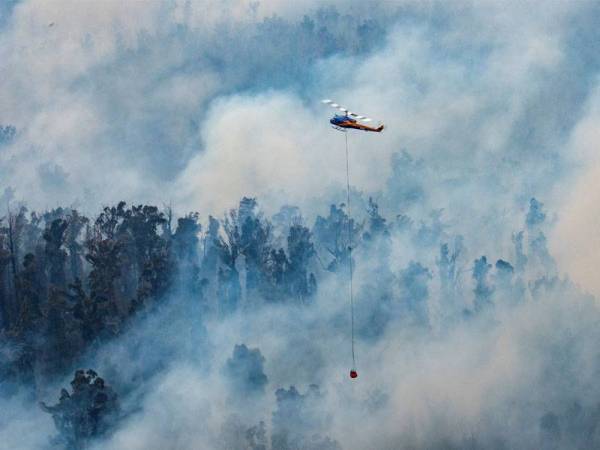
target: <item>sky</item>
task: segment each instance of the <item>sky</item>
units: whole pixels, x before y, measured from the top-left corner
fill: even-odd
[[[344,135],[330,128],[328,121],[334,111],[320,102],[327,97],[386,125],[383,134],[349,133],[351,186],[356,197],[375,197],[388,218],[406,213],[427,224],[438,210],[446,227],[467,238],[471,258],[486,254],[510,260],[513,232],[522,229],[531,197],[543,202],[548,218],[545,233],[560,273],[582,288],[575,296],[553,288],[542,314],[535,304],[499,312],[503,324],[488,333],[474,327],[429,341],[418,335],[390,334],[366,356],[368,374],[387,389],[384,405],[365,426],[363,440],[350,429],[357,419],[353,412],[333,413],[352,404],[368,405],[379,397],[367,386],[350,393],[338,388],[336,361],[323,366],[321,378],[332,377],[326,406],[336,438],[346,448],[392,448],[399,443],[427,448],[440,444],[428,438],[440,427],[460,441],[460,430],[478,430],[491,446],[502,422],[512,425],[520,442],[532,443],[538,411],[563,408],[573,398],[586,398],[596,372],[594,354],[596,306],[583,292],[600,296],[600,279],[595,272],[600,262],[599,175],[600,99],[598,43],[600,39],[600,4],[592,1],[373,2],[367,1],[105,1],[91,2],[26,0],[0,3],[0,191],[3,202],[23,202],[35,210],[70,205],[91,213],[119,201],[171,205],[180,213],[192,211],[220,216],[245,196],[256,196],[267,216],[287,204],[298,205],[308,220],[327,211],[330,203],[345,201]],[[242,340],[264,352],[270,387],[292,382],[308,385],[311,379],[303,370],[293,373],[283,350],[292,341],[320,355],[334,354],[340,338],[333,332],[324,347],[312,348],[306,341],[324,338],[288,330],[293,318],[277,311],[256,323],[274,327],[269,345],[260,327],[237,336],[236,317],[211,329],[227,349]],[[174,432],[161,426],[165,418],[144,413],[113,438],[107,448],[149,448],[150,443],[185,435],[178,448],[193,448],[193,439],[219,440],[223,417],[207,413],[206,433],[197,434],[180,402],[165,411],[178,414]],[[217,404],[226,391],[216,370],[195,381],[193,364],[179,363],[160,380],[144,411],[193,391],[192,412]],[[556,361],[575,367],[581,382],[564,389],[564,378],[543,378],[545,385],[518,414],[510,409]],[[398,270],[418,252],[400,239],[390,250]],[[335,309],[327,296],[336,286],[324,287],[323,307]],[[301,324],[322,323],[308,311]],[[580,338],[581,345],[570,347],[572,335]],[[213,382],[213,393],[201,387]],[[228,354],[213,362],[221,366]],[[276,337],[289,332],[285,342]]]

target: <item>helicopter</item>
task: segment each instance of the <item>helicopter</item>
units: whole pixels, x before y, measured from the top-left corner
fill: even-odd
[[[346,132],[347,129],[354,129],[372,132],[380,132],[384,129],[384,125],[382,124],[377,127],[368,126],[360,122],[369,122],[373,120],[368,117],[356,114],[343,107],[329,99],[323,99],[322,103],[331,105],[330,106],[343,112],[343,115],[336,114],[333,118],[330,119],[330,122],[334,128],[340,131]]]
[[[353,129],[372,132],[380,132],[384,129],[384,125],[380,124],[376,127],[369,126],[360,122],[369,122],[373,120],[368,117],[356,114],[343,107],[329,99],[323,99],[322,103],[327,104],[334,108],[343,112],[343,115],[336,114],[329,120],[334,129],[347,133],[348,129]],[[347,233],[349,257],[349,294],[351,317],[351,339],[352,361],[352,367],[350,371],[350,378],[354,379],[358,378],[358,372],[356,368],[354,329],[354,316],[352,251],[352,230],[351,221],[348,219],[348,231]],[[349,165],[348,134],[345,134],[346,180],[346,192],[347,198],[346,209],[348,217],[350,217],[350,178]]]

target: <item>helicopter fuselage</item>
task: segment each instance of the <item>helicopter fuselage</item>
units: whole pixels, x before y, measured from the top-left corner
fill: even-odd
[[[345,129],[355,129],[365,131],[377,132],[381,132],[384,128],[383,124],[378,127],[371,127],[358,122],[358,121],[346,115],[343,116],[339,115],[335,115],[331,120],[330,118],[330,123],[335,127]]]

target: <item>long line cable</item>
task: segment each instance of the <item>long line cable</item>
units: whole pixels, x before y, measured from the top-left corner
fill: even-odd
[[[345,132],[345,144],[346,166],[347,190],[348,235],[349,268],[349,289],[351,312],[351,339],[352,361],[352,369],[356,369],[355,352],[354,325],[354,315],[353,292],[353,278],[352,255],[352,228],[351,219],[350,196],[349,167],[348,137],[348,133]]]

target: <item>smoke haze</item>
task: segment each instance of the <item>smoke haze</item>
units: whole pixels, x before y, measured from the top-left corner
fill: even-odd
[[[260,1],[92,2],[23,0],[0,5],[0,190],[3,204],[24,204],[36,211],[71,205],[89,216],[122,200],[132,204],[171,205],[178,216],[197,210],[204,237],[209,235],[209,214],[220,219],[244,197],[258,198],[257,217],[274,223],[273,238],[290,252],[289,230],[297,222],[311,229],[316,255],[307,265],[319,282],[308,305],[268,301],[251,296],[248,258],[240,258],[240,305],[228,315],[205,315],[184,283],[168,291],[159,307],[132,320],[119,338],[88,348],[76,365],[93,368],[121,393],[123,417],[113,433],[92,443],[93,449],[306,449],[591,448],[600,444],[600,352],[600,309],[598,200],[600,98],[598,53],[600,5],[594,2],[374,2]],[[327,97],[386,124],[384,133],[349,133],[352,216],[361,224],[355,256],[356,334],[359,379],[350,382],[350,322],[344,259],[327,246],[330,206],[345,203],[344,136],[327,126],[332,111],[319,102]],[[44,450],[55,431],[52,420],[25,391],[0,388],[0,448]],[[52,403],[73,374],[65,371],[35,395]],[[375,199],[386,226],[374,222],[369,199]],[[218,302],[219,293],[211,285],[203,291],[208,303]],[[14,350],[2,346],[7,364]],[[207,262],[206,246],[197,250]]]

